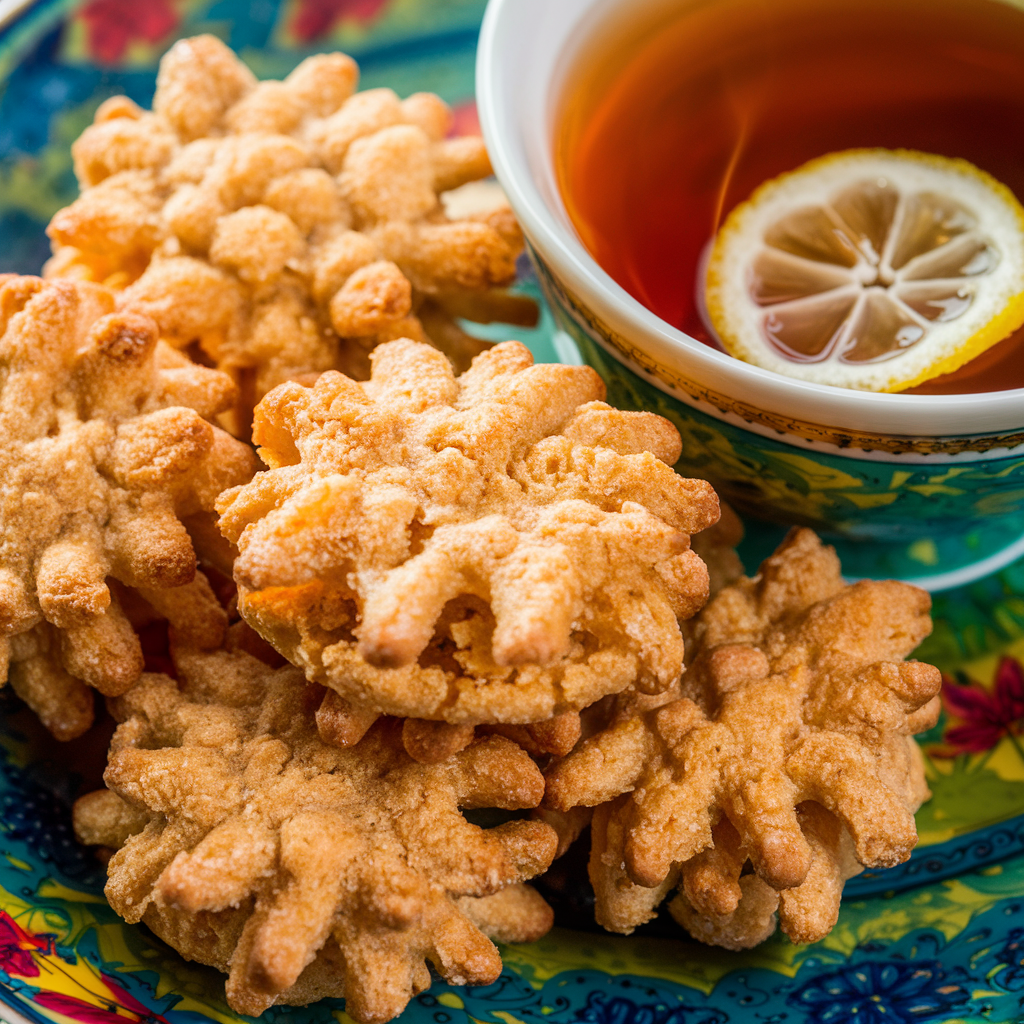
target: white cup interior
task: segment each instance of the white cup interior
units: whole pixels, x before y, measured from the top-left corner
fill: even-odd
[[[584,247],[562,203],[553,165],[553,143],[560,100],[576,55],[598,31],[616,19],[645,16],[645,8],[666,0],[490,0],[481,32],[477,65],[477,96],[483,130],[495,170],[530,241],[555,273],[599,318],[657,360],[703,386],[769,412],[839,429],[905,437],[960,437],[1024,430],[1024,389],[961,395],[910,395],[867,393],[797,381],[744,363],[695,340],[646,309],[607,274]]]

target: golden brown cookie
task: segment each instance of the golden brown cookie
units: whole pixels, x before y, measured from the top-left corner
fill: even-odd
[[[773,913],[782,893],[782,929],[801,942],[820,937],[831,928],[844,880],[852,865],[889,866],[907,859],[916,842],[913,812],[927,794],[911,735],[936,721],[939,670],[905,658],[931,630],[928,594],[904,583],[867,581],[845,586],[836,555],[808,530],[794,530],[754,579],[743,578],[720,591],[698,617],[696,657],[682,678],[680,696],[666,697],[661,706],[622,714],[550,770],[545,801],[557,811],[593,806],[591,876],[598,896],[598,920],[611,930],[628,932],[647,919],[682,876],[684,894],[672,910],[697,938],[738,946],[757,943],[774,929]]]
[[[551,925],[551,913],[538,895],[520,884],[549,865],[558,842],[552,829],[539,822],[516,820],[485,830],[466,821],[463,808],[532,808],[543,794],[543,778],[527,754],[503,737],[484,738],[437,765],[421,765],[403,752],[400,723],[381,719],[353,748],[328,747],[318,738],[311,716],[320,696],[291,665],[274,670],[239,650],[202,653],[178,649],[174,655],[181,688],[166,676],[150,675],[110,705],[120,724],[112,743],[105,790],[80,799],[75,810],[76,832],[84,842],[119,848],[109,862],[106,896],[127,921],[142,921],[187,957],[226,971],[228,1002],[238,1012],[256,1015],[275,1003],[304,1004],[329,995],[346,998],[346,1011],[358,1021],[387,1021],[401,1012],[412,995],[430,986],[429,962],[451,984],[494,982],[501,970],[500,956],[486,934],[512,941],[536,938]]]
[[[680,477],[669,467],[679,455],[679,436],[667,421],[652,414],[619,412],[603,403],[604,387],[591,368],[534,364],[525,346],[506,342],[477,357],[471,369],[457,378],[445,358],[428,346],[399,340],[376,348],[372,380],[360,384],[338,373],[323,374],[312,389],[285,383],[269,394],[257,409],[254,434],[269,471],[220,498],[221,530],[240,547],[235,569],[240,611],[249,623],[308,676],[336,691],[355,726],[381,713],[460,724],[541,722],[632,686],[657,693],[676,682],[684,654],[678,620],[693,614],[707,597],[705,565],[689,550],[689,535],[718,519],[718,500],[707,482]]]
[[[142,315],[116,312],[112,292],[96,285],[0,274],[0,523],[0,680],[8,679],[56,737],[70,740],[92,723],[92,687],[107,695],[123,693],[142,672],[142,651],[112,586],[126,586],[195,645],[217,646],[228,623],[204,576],[196,574],[196,558],[189,530],[212,518],[214,499],[224,488],[250,479],[256,464],[250,449],[207,421],[231,403],[235,387],[224,374],[194,365],[157,340],[156,324]]]
[[[105,102],[72,150],[82,196],[54,217],[49,228],[55,254],[46,271],[50,276],[85,277],[122,289],[121,306],[154,317],[164,339],[229,373],[239,386],[233,430],[247,436],[252,407],[273,385],[335,367],[365,376],[366,351],[381,340],[409,336],[441,346],[462,370],[486,344],[460,331],[453,317],[533,323],[537,313],[531,301],[501,291],[512,282],[523,239],[506,205],[450,220],[440,195],[492,173],[481,138],[448,138],[451,112],[436,95],[420,93],[401,100],[388,88],[355,92],[359,69],[341,53],[310,56],[283,81],[259,81],[217,38],[202,36],[180,41],[162,59],[151,113],[120,96]]]

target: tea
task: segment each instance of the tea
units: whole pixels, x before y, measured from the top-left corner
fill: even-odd
[[[857,147],[907,148],[965,159],[987,171],[1024,199],[1024,9],[1001,0],[681,0],[654,8],[643,23],[613,26],[591,44],[573,71],[559,120],[555,154],[561,190],[571,219],[593,256],[627,291],[666,321],[708,344],[714,344],[700,314],[700,260],[724,216],[763,182],[825,153]],[[913,389],[923,393],[979,392],[1024,387],[1024,333],[1022,329],[955,373]]]

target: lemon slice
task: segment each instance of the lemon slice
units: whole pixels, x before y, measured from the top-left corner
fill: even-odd
[[[1024,209],[1008,188],[968,162],[918,152],[878,150],[849,150],[822,157],[766,183],[730,214],[715,240],[707,270],[706,301],[710,325],[729,354],[784,375],[824,384],[873,391],[899,391],[964,364],[1024,324]]]

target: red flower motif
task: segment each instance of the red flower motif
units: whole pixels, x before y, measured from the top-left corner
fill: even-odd
[[[127,1017],[118,1013],[114,1004],[109,1008],[98,1007],[86,1001],[73,996],[51,991],[40,991],[33,993],[33,1000],[41,1006],[83,1024],[127,1024],[136,1018]]]
[[[100,977],[106,987],[113,995],[118,1006],[136,1015],[142,1021],[152,1024],[168,1024],[166,1017],[154,1013],[122,986],[109,974],[101,973]]]
[[[28,978],[40,976],[40,970],[33,956],[34,952],[51,952],[53,948],[52,938],[48,936],[38,936],[27,933],[6,911],[0,911],[0,969],[10,975]]]
[[[478,136],[482,134],[480,124],[476,102],[472,99],[456,104],[453,108],[453,120],[449,136],[469,136],[474,135]]]
[[[91,0],[83,8],[80,15],[86,26],[89,53],[98,63],[110,65],[120,61],[131,42],[141,40],[154,45],[164,40],[180,24],[180,14],[172,8],[175,0]]]
[[[991,692],[976,684],[961,686],[944,677],[942,694],[947,710],[964,723],[947,730],[944,738],[954,749],[947,756],[962,753],[980,753],[994,748],[1004,736],[1016,737],[1024,733],[1024,667],[1014,658],[1004,657],[999,664]]]
[[[34,1000],[40,1005],[84,1024],[168,1024],[165,1017],[155,1013],[139,1001],[109,975],[101,974],[101,980],[112,996],[108,1001],[98,996],[99,1003],[91,1002],[77,997],[53,991],[40,991],[33,993]]]
[[[152,1010],[134,996],[111,975],[101,972],[99,977],[109,996],[84,989],[92,999],[85,999],[65,993],[44,989],[32,990],[32,998],[35,1003],[81,1024],[169,1024],[166,1018]],[[59,956],[53,936],[32,934],[24,929],[5,911],[0,910],[0,970],[11,976],[34,978],[41,976],[41,969],[35,958],[36,954],[51,957]]]
[[[366,24],[376,19],[389,0],[299,0],[298,9],[292,24],[292,30],[297,39],[305,43],[309,43],[327,34],[339,20],[348,18]]]

